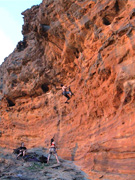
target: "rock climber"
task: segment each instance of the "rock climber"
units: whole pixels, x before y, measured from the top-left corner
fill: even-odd
[[[54,139],[52,137],[51,142],[49,150],[49,154],[47,159],[47,163],[48,163],[51,156],[52,155],[54,155],[56,157],[57,163],[61,163],[60,162],[58,158],[56,148],[57,150]]]
[[[25,147],[23,142],[22,142],[20,147],[18,149],[19,153],[18,151],[17,160],[19,156],[23,156],[23,158],[26,154],[27,148]]]
[[[62,93],[67,99],[65,102],[66,103],[68,103],[68,101],[70,98],[68,94],[70,94],[71,97],[73,94],[71,91],[70,86],[69,87],[65,86],[62,84],[61,83]],[[67,90],[68,88],[68,92]]]

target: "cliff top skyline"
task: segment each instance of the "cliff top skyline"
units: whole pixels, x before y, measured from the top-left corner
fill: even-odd
[[[23,37],[21,32],[23,23],[23,16],[20,14],[27,9],[31,8],[31,6],[39,4],[43,1],[41,0],[28,0],[30,1],[24,0],[19,0],[21,1],[13,0],[1,0],[0,3],[0,40],[1,38],[0,45],[1,52],[0,55],[0,66],[4,60],[15,48],[17,44]]]

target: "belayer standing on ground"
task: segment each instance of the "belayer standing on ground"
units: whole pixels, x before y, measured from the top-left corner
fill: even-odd
[[[49,149],[49,153],[47,161],[48,164],[50,158],[52,154],[56,157],[57,163],[61,163],[60,162],[57,155],[56,147],[53,137],[51,140],[51,144]]]
[[[68,94],[70,94],[71,97],[73,94],[71,91],[70,86],[69,87],[65,86],[62,84],[61,83],[62,93],[67,99],[65,103],[68,103],[68,101],[70,98]],[[69,89],[68,91],[66,90]]]

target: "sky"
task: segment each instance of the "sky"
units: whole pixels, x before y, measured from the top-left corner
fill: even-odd
[[[9,54],[11,54],[15,48],[17,44],[20,40],[23,40],[23,37],[21,32],[22,30],[22,26],[24,23],[23,19],[23,15],[20,14],[27,9],[31,8],[34,5],[38,5],[43,1],[41,0],[0,0],[0,65],[1,65],[5,58],[9,56]]]

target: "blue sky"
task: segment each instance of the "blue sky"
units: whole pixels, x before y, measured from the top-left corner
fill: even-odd
[[[31,8],[31,6],[40,4],[43,1],[41,0],[0,0],[0,65],[4,60],[4,58],[9,56],[10,53],[12,53],[16,46],[19,41],[23,39],[23,37],[21,33],[22,29],[23,21],[23,16],[20,14],[24,11],[29,8]]]

